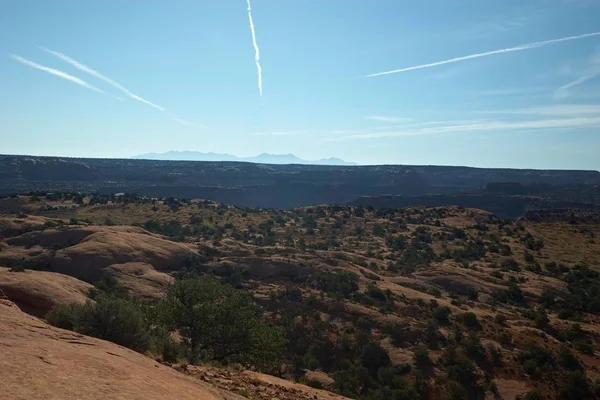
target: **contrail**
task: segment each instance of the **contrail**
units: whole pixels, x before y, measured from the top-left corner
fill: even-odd
[[[514,47],[469,55],[465,56],[442,61],[414,66],[393,70],[366,75],[365,77],[373,77],[404,72],[421,69],[434,67],[442,65],[449,64],[492,55],[512,52],[521,51],[553,44],[561,42],[581,39],[596,36],[600,36],[600,31],[591,33],[574,36],[526,44]]]
[[[260,53],[256,38],[255,29],[252,16],[250,0],[247,0],[247,8],[249,20],[250,28],[252,36],[253,45],[255,50],[255,61],[257,69],[258,77],[258,87],[260,96],[262,97],[262,69],[260,63]]]
[[[29,60],[23,58],[17,55],[10,55],[11,58],[21,63],[31,67],[51,74],[70,81],[90,90],[98,92],[103,94],[108,95],[107,93],[96,87],[88,83],[81,79],[71,75],[59,70],[41,65]]]
[[[164,108],[145,99],[133,93],[123,86],[117,82],[109,78],[97,71],[69,57],[62,53],[55,51],[42,47],[39,48],[45,51],[70,64],[76,68],[106,82],[121,91],[129,97],[135,100],[143,103],[148,105],[161,111],[165,110]]]
[[[179,123],[183,125],[187,125],[192,126],[203,129],[208,129],[208,127],[204,125],[199,124],[187,121],[177,117],[173,116],[171,116],[171,119],[174,121]]]

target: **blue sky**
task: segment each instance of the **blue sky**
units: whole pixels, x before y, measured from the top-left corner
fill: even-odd
[[[365,164],[395,163],[508,167],[600,169],[600,0],[439,0],[435,1],[371,0],[253,0],[251,13],[262,72],[262,97],[259,91],[257,64],[246,0],[95,1],[67,0],[30,1],[0,0],[0,153],[97,157],[127,157],[142,153],[181,150],[224,152],[244,157],[261,153],[293,153],[307,160],[333,156]],[[461,59],[467,56],[503,49],[508,51]],[[382,72],[408,69],[400,72],[371,76]],[[440,65],[427,65],[460,58]]]

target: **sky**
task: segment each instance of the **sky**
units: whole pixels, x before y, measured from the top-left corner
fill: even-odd
[[[0,153],[84,157],[130,157],[141,153],[186,150],[249,156],[261,153],[294,154],[306,160],[334,157],[363,164],[404,164],[557,169],[600,169],[600,0],[251,0],[101,0],[0,0]]]

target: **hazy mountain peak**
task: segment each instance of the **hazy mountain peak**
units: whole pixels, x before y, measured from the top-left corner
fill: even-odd
[[[256,156],[248,157],[239,157],[225,153],[204,152],[190,151],[170,151],[162,153],[147,153],[131,157],[135,159],[166,160],[181,161],[234,161],[258,163],[273,164],[301,164],[324,165],[356,165],[356,163],[343,160],[338,158],[332,157],[315,160],[304,160],[291,153],[285,154],[273,154],[264,152]]]

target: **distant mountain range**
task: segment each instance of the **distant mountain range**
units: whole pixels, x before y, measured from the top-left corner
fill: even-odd
[[[333,165],[342,166],[357,165],[356,163],[345,161],[334,157],[315,160],[304,160],[292,154],[275,154],[263,153],[256,156],[248,157],[238,157],[230,154],[209,152],[208,153],[192,151],[170,151],[162,153],[147,153],[131,157],[134,159],[159,160],[184,161],[231,161],[246,162],[266,164],[294,164],[317,165]]]

